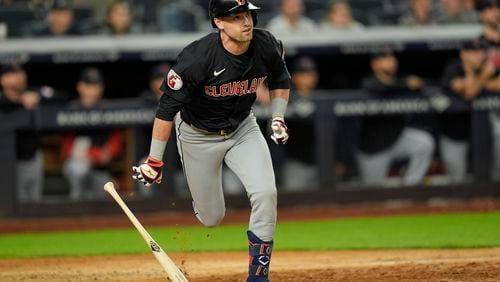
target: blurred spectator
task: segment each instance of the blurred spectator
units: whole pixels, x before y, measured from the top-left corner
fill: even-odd
[[[280,14],[271,19],[267,25],[267,29],[274,33],[293,32],[307,33],[316,31],[317,29],[316,25],[314,21],[304,16],[304,5],[302,0],[281,0]]]
[[[310,57],[304,56],[296,59],[291,69],[292,73],[292,80],[294,88],[293,94],[291,96],[290,102],[292,102],[292,107],[296,109],[303,108],[299,106],[301,102],[304,102],[306,105],[310,105],[313,93],[316,89],[318,80],[319,80],[319,75],[315,61]],[[309,115],[311,112],[308,110],[303,113]],[[305,108],[310,109],[310,106],[305,106]]]
[[[65,134],[62,139],[62,153],[66,160],[63,169],[63,173],[70,185],[70,191],[69,196],[71,200],[78,200],[84,198],[89,199],[103,196],[102,188],[105,183],[111,180],[110,166],[111,162],[119,156],[122,150],[122,136],[120,130],[98,129],[94,128],[92,129],[78,130],[78,132]],[[96,68],[86,68],[82,72],[76,87],[79,96],[78,100],[71,102],[68,106],[72,109],[98,109],[106,103],[102,100],[104,89],[104,82],[101,72]]]
[[[144,102],[146,106],[157,106],[159,100],[163,94],[160,88],[162,84],[163,80],[170,69],[170,66],[166,63],[161,63],[154,66],[151,70],[149,80],[149,88],[143,91],[139,96]],[[150,138],[147,139],[150,140]]]
[[[157,8],[157,24],[160,32],[193,32],[203,30],[210,30],[210,25],[209,21],[205,19],[205,10],[191,0],[175,0],[159,6]]]
[[[399,23],[403,25],[410,26],[415,26],[435,24],[436,20],[432,13],[432,4],[431,0],[411,0],[410,5],[410,12],[400,18]]]
[[[39,28],[35,28],[32,32],[33,36],[41,37],[46,36],[58,36],[77,35],[81,34],[74,19],[74,13],[73,8],[69,1],[70,0],[54,0],[49,12],[48,12],[45,25]]]
[[[358,30],[362,29],[363,25],[358,21],[354,20],[349,2],[346,0],[333,0],[330,5],[328,14],[326,20],[322,22],[321,27],[325,29],[332,30]]]
[[[318,83],[319,75],[316,64],[312,58],[308,57],[298,57],[292,65],[291,70],[291,77],[293,85],[288,106],[289,110],[294,112],[298,118],[288,120],[290,128],[293,128],[294,136],[294,140],[290,139],[285,147],[287,159],[283,166],[283,182],[284,188],[290,191],[298,191],[308,189],[318,186],[318,170],[316,164],[316,156],[314,146],[304,146],[304,144],[315,144],[315,131],[314,122],[315,104],[311,99]]]
[[[101,34],[120,36],[128,34],[139,34],[142,30],[139,24],[134,23],[132,13],[129,5],[126,1],[122,0],[115,0],[109,5],[106,15],[106,22],[104,27],[101,31]]]
[[[479,18],[483,28],[483,32],[480,39],[486,42],[489,46],[489,58],[495,65],[499,70],[500,66],[500,32],[499,28],[500,24],[500,10],[498,5],[495,0],[477,0],[476,4],[476,8],[479,14]]]
[[[385,177],[394,160],[408,159],[409,161],[403,181],[403,185],[415,185],[421,183],[427,171],[433,155],[435,144],[431,135],[426,131],[408,126],[404,116],[398,115],[387,115],[383,116],[370,116],[363,118],[360,133],[357,158],[360,174],[365,185],[383,185]],[[366,79],[363,84],[370,95],[381,99],[396,98],[413,93],[419,94],[423,84],[421,79],[415,76],[403,76],[398,73],[398,62],[391,50],[386,49],[382,52],[372,55],[371,66],[374,74]]]
[[[464,10],[472,12],[477,14],[476,11],[475,7],[476,1],[477,0],[464,0]]]
[[[477,14],[473,11],[465,9],[465,0],[441,0],[440,4],[440,13],[437,20],[438,24],[450,24],[471,23],[475,23],[478,19]]]
[[[442,82],[442,88],[444,93],[453,97],[469,101],[479,95],[488,82],[492,79],[496,72],[494,65],[490,62],[486,60],[486,50],[487,46],[479,40],[475,40],[465,44],[460,52],[460,58],[450,63],[445,69]],[[464,181],[466,176],[468,159],[467,154],[469,142],[471,125],[471,112],[455,113],[444,114],[439,116],[439,125],[441,134],[439,140],[441,157],[446,166],[448,175],[453,183],[459,183]]]
[[[24,202],[30,201],[35,202],[40,201],[42,197],[43,179],[43,157],[40,145],[40,141],[38,133],[33,130],[21,130],[16,137],[17,177],[17,197],[19,201]],[[32,89],[28,87],[28,79],[25,71],[22,66],[15,63],[9,63],[1,66],[0,75],[0,82],[2,89],[0,93],[0,113],[8,113],[20,110],[33,110],[39,107],[40,104],[51,101],[56,101],[53,89],[46,86]]]
[[[476,0],[476,8],[479,13],[479,17],[483,27],[483,33],[480,39],[488,45],[488,61],[494,65],[496,70],[494,77],[484,85],[484,90],[491,93],[500,93],[500,76],[498,75],[500,70],[500,33],[499,29],[500,25],[500,12],[499,3],[494,0]],[[500,111],[495,111],[490,113],[490,119],[492,127],[493,143],[493,161],[491,173],[492,178],[496,181],[500,181]]]

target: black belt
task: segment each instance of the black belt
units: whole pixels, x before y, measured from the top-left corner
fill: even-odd
[[[197,127],[186,122],[192,129],[198,132],[208,135],[213,135],[224,136],[233,132],[234,132],[234,129],[229,128],[221,129],[215,129],[211,130],[203,129]]]

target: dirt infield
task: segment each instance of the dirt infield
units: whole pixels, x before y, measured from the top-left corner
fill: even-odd
[[[463,281],[500,281],[500,248],[486,249],[444,250],[390,250],[303,252],[284,252],[276,250],[273,255],[271,273],[271,281],[385,281],[389,282],[416,281],[444,281],[448,282]],[[0,282],[23,281],[166,281],[164,272],[151,254],[146,255],[17,259],[8,259],[0,260]],[[460,212],[480,212],[500,210],[499,200],[485,199],[477,199],[466,201],[438,201],[423,203],[388,202],[382,205],[322,206],[289,208],[279,212],[281,221],[366,216],[377,216],[403,214],[439,213]],[[247,253],[239,252],[229,253],[176,253],[170,254],[186,273],[190,281],[244,281],[247,261]],[[78,230],[120,227],[131,227],[130,221],[122,214],[110,216],[101,216],[73,218],[19,219],[0,219],[0,233],[33,232],[52,230]],[[159,226],[199,224],[191,213],[157,213],[140,215],[141,222],[146,226]],[[223,223],[239,223],[248,221],[248,211],[229,211]]]
[[[363,251],[303,252],[276,252],[273,258],[271,280],[275,282],[280,281],[436,281],[500,281],[500,248],[493,249],[445,250],[405,250]],[[152,255],[93,257],[0,260],[0,281],[156,281],[166,281],[163,271]],[[240,252],[230,253],[173,253],[172,257],[186,273],[189,281],[244,281],[248,254]]]

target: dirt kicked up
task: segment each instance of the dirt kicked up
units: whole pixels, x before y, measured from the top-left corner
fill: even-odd
[[[440,250],[386,250],[354,251],[302,252],[284,252],[276,251],[272,259],[271,281],[398,281],[500,281],[500,247],[490,249]],[[59,258],[17,259],[0,260],[0,281],[160,281],[166,281],[167,279],[162,269],[152,255],[132,255],[130,256],[69,257]],[[171,255],[187,275],[189,281],[244,281],[246,272],[247,254],[243,252],[233,252],[231,253],[175,253]]]

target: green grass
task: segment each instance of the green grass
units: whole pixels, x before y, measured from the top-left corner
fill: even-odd
[[[292,222],[283,222],[278,224],[276,236],[276,250],[314,250],[359,249],[418,248],[465,248],[496,247],[500,246],[500,212],[486,213],[407,216],[399,216]],[[93,231],[37,233],[33,234],[10,234],[0,235],[0,258],[79,255],[93,255],[146,253],[150,251],[131,224],[131,228]],[[185,251],[237,251],[246,250],[246,225],[223,225],[214,229],[209,229],[202,227],[188,227],[146,228],[162,247],[169,252]]]

